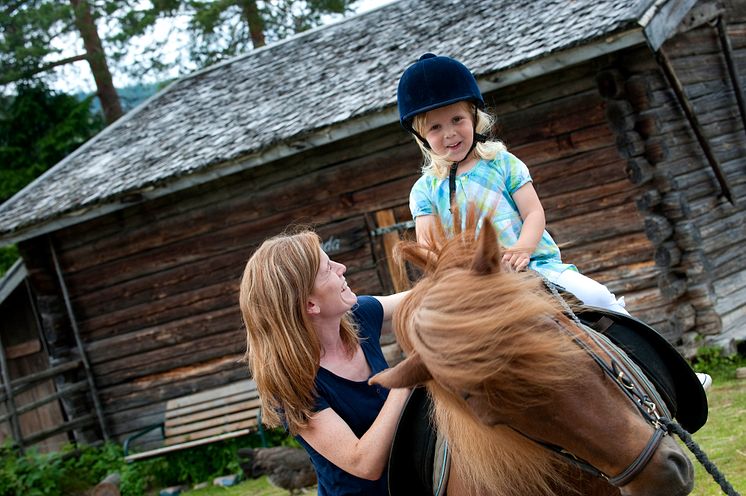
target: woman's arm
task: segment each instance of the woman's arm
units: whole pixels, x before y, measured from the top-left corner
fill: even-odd
[[[356,436],[345,421],[332,408],[327,408],[315,414],[309,421],[308,426],[300,431],[299,435],[324,457],[348,473],[364,479],[373,480],[380,478],[387,464],[389,452],[394,436],[398,419],[409,394],[409,389],[392,389],[376,419],[371,426],[360,439]]]
[[[409,290],[386,296],[374,296],[381,304],[383,308],[383,312],[382,333],[384,333],[391,329],[391,323],[394,312],[403,299],[408,294]]]
[[[543,234],[546,224],[543,208],[532,183],[528,182],[515,191],[512,196],[518,209],[523,222],[518,241],[504,253],[502,262],[515,270],[522,270],[527,267],[531,257]]]

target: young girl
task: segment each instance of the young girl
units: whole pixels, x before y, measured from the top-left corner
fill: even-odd
[[[481,211],[495,210],[492,219],[505,251],[502,263],[511,270],[531,269],[570,292],[586,304],[626,314],[622,298],[618,300],[605,286],[579,273],[574,265],[562,263],[559,249],[545,228],[545,216],[527,167],[498,141],[488,140],[484,134],[492,128],[492,118],[483,111],[484,101],[473,75],[464,65],[454,59],[427,53],[405,71],[400,80],[397,94],[401,125],[415,136],[424,156],[423,174],[412,188],[410,195],[410,209],[415,222],[418,241],[426,242],[436,215],[441,218],[445,226],[452,228],[453,218],[451,208],[459,208],[463,220],[467,202],[474,202]]]
[[[492,221],[499,235],[501,245],[505,248],[502,262],[508,269],[519,270],[532,269],[553,283],[572,293],[585,304],[629,315],[624,306],[623,298],[618,299],[603,285],[579,273],[576,267],[562,262],[559,248],[546,230],[544,212],[526,165],[508,151],[501,142],[486,138],[493,125],[492,117],[483,111],[485,104],[475,78],[465,66],[452,58],[426,53],[403,73],[399,82],[397,96],[401,125],[414,135],[424,155],[423,173],[410,191],[410,207],[418,241],[427,243],[436,214],[446,227],[453,227],[452,208],[459,208],[463,220],[468,202],[474,202],[481,212],[494,210]],[[713,381],[709,375],[697,373],[703,388],[708,389]]]

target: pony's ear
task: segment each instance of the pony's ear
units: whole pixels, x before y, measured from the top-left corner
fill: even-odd
[[[389,388],[399,388],[412,387],[419,384],[423,384],[433,378],[417,353],[414,353],[392,368],[387,369],[370,378],[368,382],[370,385],[377,384]]]
[[[477,248],[472,263],[471,269],[478,274],[489,274],[499,272],[500,268],[500,250],[495,230],[491,222],[485,218],[477,242]]]

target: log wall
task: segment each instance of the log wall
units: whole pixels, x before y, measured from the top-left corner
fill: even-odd
[[[663,49],[684,89],[705,137],[722,169],[735,201],[735,206],[721,196],[721,189],[689,122],[654,56],[643,48],[624,53],[614,62],[614,74],[607,76],[611,90],[610,105],[618,106],[616,130],[620,151],[628,156],[628,175],[645,190],[636,202],[644,217],[645,233],[655,247],[654,259],[659,269],[658,284],[663,294],[674,306],[674,316],[681,316],[680,337],[686,354],[692,355],[701,344],[700,337],[731,350],[735,341],[746,338],[746,255],[739,248],[746,239],[744,220],[746,209],[746,133],[716,28],[707,22],[692,26],[682,25],[678,34],[664,44]],[[746,17],[734,11],[725,13],[742,91],[746,91]],[[702,11],[695,9],[693,19]]]

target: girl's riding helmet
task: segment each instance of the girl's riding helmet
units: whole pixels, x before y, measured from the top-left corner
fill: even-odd
[[[470,101],[476,104],[478,108],[483,109],[485,104],[475,78],[466,66],[454,59],[444,56],[437,56],[431,53],[426,53],[420,57],[418,61],[406,69],[400,79],[397,92],[397,99],[401,125],[408,131],[417,135],[412,126],[413,119],[416,115],[461,101]]]

